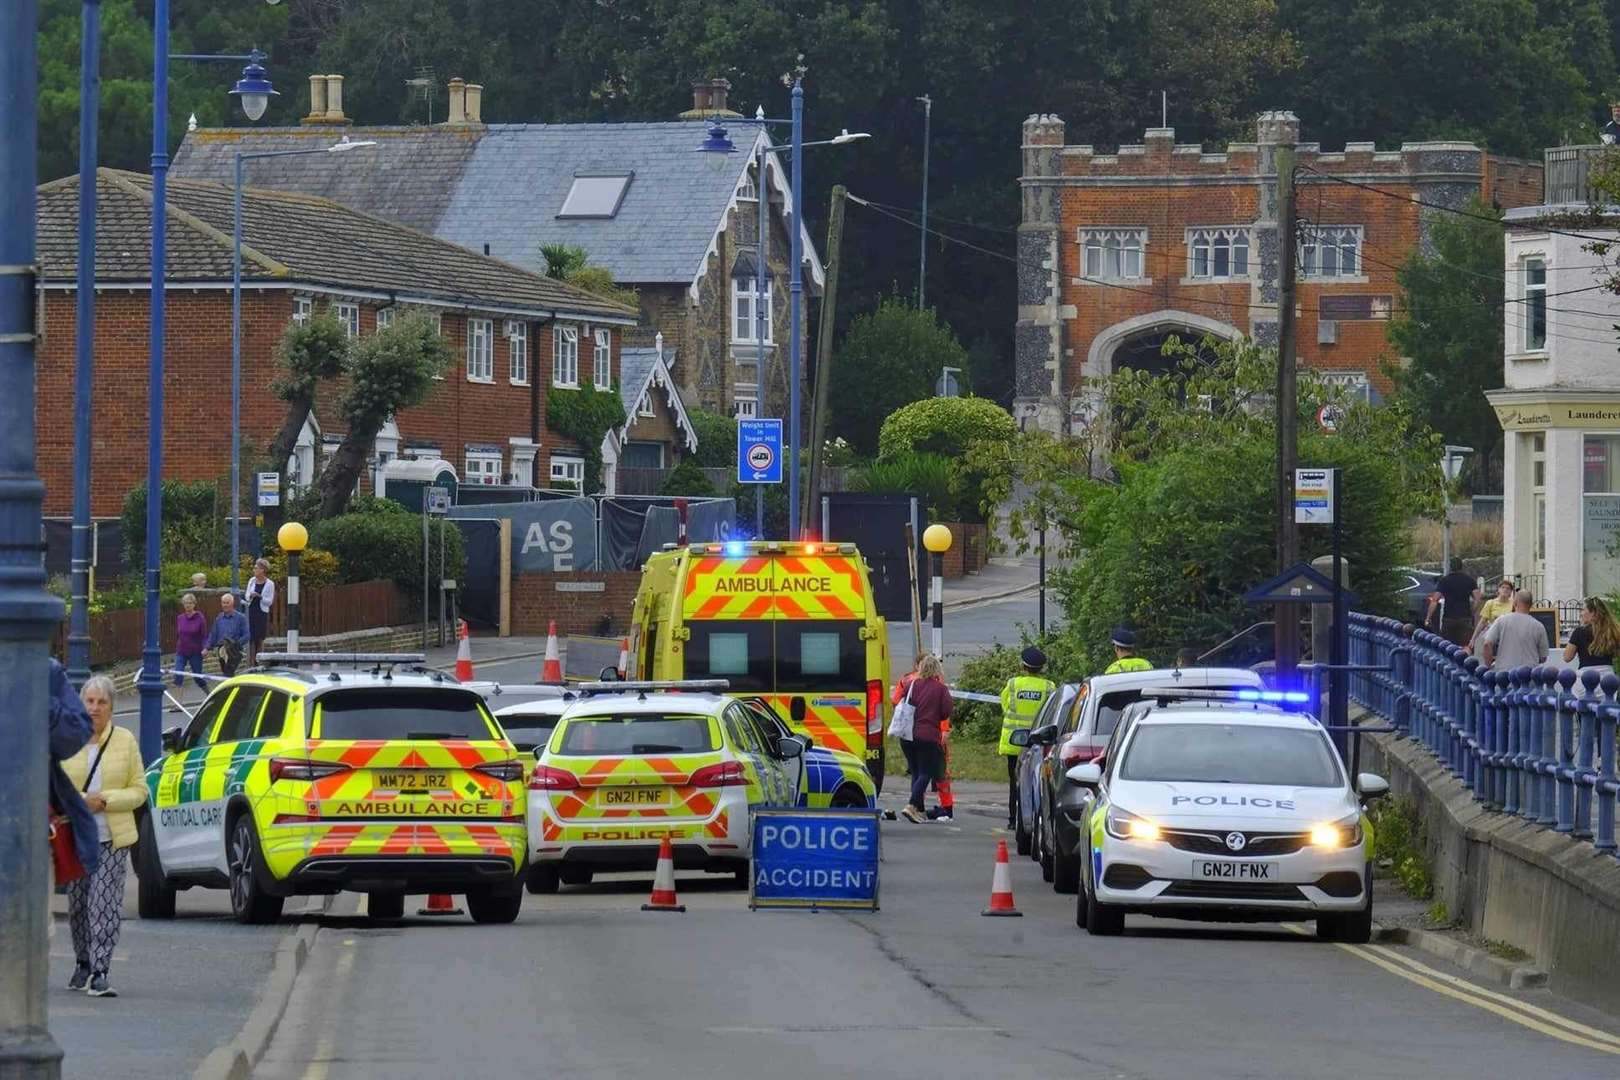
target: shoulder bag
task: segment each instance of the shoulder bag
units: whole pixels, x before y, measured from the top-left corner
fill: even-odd
[[[889,727],[888,734],[898,739],[909,740],[914,736],[915,708],[911,700],[911,696],[919,680],[914,677],[908,685],[904,698],[896,707]]]

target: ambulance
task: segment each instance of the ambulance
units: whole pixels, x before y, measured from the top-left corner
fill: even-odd
[[[811,541],[734,541],[666,547],[648,559],[634,604],[630,648],[632,680],[726,679],[732,696],[763,699],[796,731],[809,736],[815,746],[859,755],[875,777],[880,773],[889,663],[886,621],[877,612],[866,563],[854,544]]]

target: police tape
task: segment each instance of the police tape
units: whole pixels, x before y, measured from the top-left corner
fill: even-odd
[[[1000,696],[962,690],[952,687],[950,689],[953,698],[957,700],[963,700],[1000,706],[1001,702]]]

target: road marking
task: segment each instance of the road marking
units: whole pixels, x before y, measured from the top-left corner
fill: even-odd
[[[328,1012],[329,1023],[323,1026],[314,1044],[310,1062],[302,1075],[302,1080],[328,1080],[329,1065],[334,1056],[338,1024],[337,1011]],[[343,989],[350,980],[356,954],[355,950],[349,949],[338,953],[332,983],[339,1000],[343,999]],[[365,894],[361,894],[362,911],[365,903]]]
[[[1416,985],[1492,1013],[1519,1025],[1564,1042],[1620,1057],[1620,1037],[1590,1027],[1506,995],[1487,990],[1459,977],[1428,967],[1387,947],[1333,942],[1335,946]],[[1298,923],[1286,923],[1283,927],[1296,934],[1307,936],[1311,933]]]

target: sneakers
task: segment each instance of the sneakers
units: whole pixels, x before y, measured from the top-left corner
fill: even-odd
[[[90,976],[90,972],[87,966],[81,964],[76,966],[67,985],[68,989],[74,991],[82,991],[86,989]]]
[[[117,992],[111,988],[106,974],[98,972],[91,976],[87,993],[93,997],[117,997]]]
[[[939,821],[954,821],[953,812],[942,807],[934,807],[927,810],[927,816],[930,820]]]
[[[910,822],[917,823],[925,823],[928,819],[909,804],[899,811],[900,815]]]

